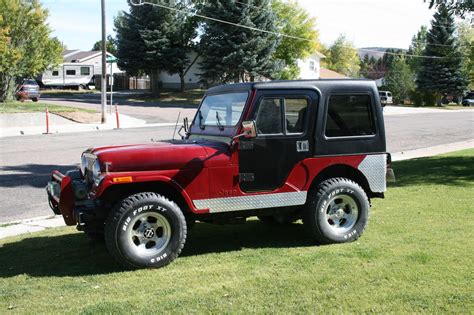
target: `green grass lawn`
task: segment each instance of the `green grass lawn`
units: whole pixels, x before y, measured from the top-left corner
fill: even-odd
[[[62,112],[83,112],[94,113],[97,111],[93,110],[85,109],[73,107],[48,104],[37,102],[32,102],[28,101],[26,102],[14,102],[0,103],[0,114],[20,113],[37,112],[45,112],[45,108],[48,107],[49,112],[53,113]]]
[[[174,106],[197,107],[200,103],[202,98],[206,90],[198,89],[194,89],[183,92],[172,90],[166,90],[160,91],[160,97],[158,98],[148,95],[132,97],[127,101],[140,102],[146,102],[157,103],[163,106],[169,105],[170,106]]]
[[[368,229],[357,242],[342,245],[314,246],[306,236],[301,223],[282,228],[266,226],[255,220],[241,226],[215,226],[199,224],[191,231],[181,257],[166,268],[155,270],[123,271],[106,252],[105,246],[89,242],[85,236],[71,228],[54,229],[34,234],[0,240],[0,313],[37,313],[128,314],[132,312],[147,313],[364,313],[474,313],[474,149],[437,157],[398,162],[394,165],[398,182],[389,189],[384,200],[374,200]]]

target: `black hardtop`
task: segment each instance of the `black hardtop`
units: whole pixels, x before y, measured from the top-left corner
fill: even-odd
[[[317,80],[298,80],[276,81],[241,83],[222,85],[210,88],[206,93],[207,94],[227,93],[235,91],[241,91],[257,89],[257,90],[264,89],[315,89],[323,92],[326,90],[372,90],[377,89],[375,81],[366,79],[319,79]]]

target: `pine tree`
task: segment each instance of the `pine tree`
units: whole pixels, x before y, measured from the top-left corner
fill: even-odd
[[[153,63],[149,63],[147,59],[147,49],[144,38],[142,36],[142,30],[146,27],[147,11],[142,7],[135,7],[130,4],[130,12],[121,12],[114,21],[115,27],[117,48],[118,66],[129,74],[135,76],[145,74],[150,74],[153,72],[158,70],[154,68]]]
[[[432,21],[431,28],[427,35],[427,45],[424,51],[423,55],[432,58],[424,58],[421,63],[416,82],[419,90],[426,93],[437,95],[438,99],[444,94],[460,95],[467,89],[468,81],[466,74],[463,70],[463,61],[456,38],[454,36],[456,29],[452,12],[445,5],[441,4],[434,16],[434,20]]]
[[[151,76],[152,93],[159,95],[159,72],[166,71],[172,74],[177,73],[181,79],[181,90],[185,89],[184,77],[195,59],[190,60],[189,56],[194,46],[192,40],[196,35],[196,27],[195,18],[182,13],[151,5],[137,6],[132,5],[129,0],[130,13],[123,12],[115,19],[115,27],[117,34],[116,44],[117,48],[118,65],[132,75],[147,74]],[[173,1],[173,8],[184,9],[184,1]]]
[[[256,76],[263,76],[269,78],[274,78],[283,64],[274,60],[272,57],[279,42],[278,36],[273,34],[244,28],[215,21],[206,20],[203,25],[203,32],[200,43],[200,52],[202,59],[200,65],[202,82],[206,84],[212,84],[230,82],[253,81]],[[276,26],[276,17],[271,8],[269,0],[247,0],[244,4],[229,0],[209,0],[200,6],[200,14],[229,22],[272,32],[277,32]]]

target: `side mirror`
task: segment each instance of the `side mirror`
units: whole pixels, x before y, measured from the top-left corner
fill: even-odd
[[[242,124],[242,133],[237,135],[236,136],[232,138],[232,142],[237,139],[241,137],[244,137],[248,139],[255,138],[257,135],[257,130],[255,121],[243,121]]]
[[[253,138],[255,138],[257,135],[257,130],[255,121],[245,121],[242,123],[242,127],[243,131],[242,136],[243,136],[248,139]]]

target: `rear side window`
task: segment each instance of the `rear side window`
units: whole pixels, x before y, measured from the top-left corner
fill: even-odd
[[[52,72],[52,76],[59,76],[59,71],[55,70],[53,71]]]
[[[66,70],[66,75],[76,75],[76,70]]]
[[[90,75],[90,68],[88,67],[81,67],[80,70],[81,75],[88,75],[86,76]]]
[[[329,100],[325,134],[328,137],[343,137],[360,136],[375,135],[375,126],[372,111],[371,97],[368,95],[332,95]]]

